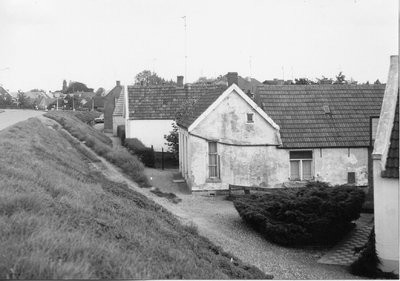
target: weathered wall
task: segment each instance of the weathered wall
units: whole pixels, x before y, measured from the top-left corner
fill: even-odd
[[[234,91],[230,95],[225,98],[212,113],[207,116],[198,126],[191,131],[191,134],[199,135],[207,139],[217,139],[221,142],[236,144],[264,144],[279,145],[278,131],[274,128],[245,101]],[[246,122],[246,113],[250,113],[254,112],[254,123],[248,124]]]
[[[168,146],[165,143],[164,135],[168,135],[172,130],[172,126],[173,120],[127,120],[127,125],[130,128],[126,130],[126,138],[136,138],[140,140],[144,145],[150,147],[153,145],[154,151],[161,151],[162,147],[166,151],[168,150]]]
[[[389,271],[395,270],[398,274],[399,270],[399,223],[400,225],[399,208],[400,197],[399,188],[399,180],[394,178],[381,178],[382,165],[380,160],[373,160],[374,178],[374,204],[375,224],[376,246],[377,252],[379,257],[383,263],[382,270]]]
[[[324,149],[313,149],[314,167],[314,173],[316,180],[329,182],[333,185],[347,183],[348,179],[348,172],[355,172],[356,182],[356,186],[368,186],[368,148],[326,148]]]
[[[113,123],[112,132],[114,136],[117,136],[117,127],[120,125],[125,125],[125,120],[123,116],[113,116]]]

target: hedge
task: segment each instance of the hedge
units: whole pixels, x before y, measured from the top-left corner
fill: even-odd
[[[336,243],[355,225],[350,222],[359,218],[360,216],[362,205],[365,199],[365,193],[361,190],[357,188],[344,185],[340,186],[331,187],[324,183],[317,183],[308,184],[305,188],[293,189],[285,189],[276,191],[271,194],[264,194],[260,195],[256,194],[247,195],[234,199],[234,206],[244,221],[263,234],[269,240],[278,244],[289,246],[324,245],[332,245]]]
[[[155,153],[153,149],[153,148],[146,147],[141,141],[135,138],[130,138],[132,139],[125,139],[124,144],[124,145],[130,152],[138,157],[145,166],[150,167],[155,167]],[[122,134],[125,135],[125,133]]]

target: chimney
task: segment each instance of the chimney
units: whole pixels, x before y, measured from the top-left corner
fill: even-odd
[[[116,82],[116,86],[118,86],[119,88],[120,84],[120,81],[117,80]]]
[[[183,87],[183,80],[184,76],[177,76],[177,86],[179,87]]]
[[[228,72],[227,77],[228,82],[228,86],[232,86],[230,85],[234,84],[238,85],[238,73],[236,72]]]

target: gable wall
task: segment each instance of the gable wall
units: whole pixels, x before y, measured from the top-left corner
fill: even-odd
[[[233,91],[202,121],[195,127],[191,133],[208,139],[217,139],[223,142],[238,144],[274,144],[278,145],[279,141],[277,137],[277,131],[240,96],[234,91]],[[246,113],[249,113],[254,112],[254,118],[255,122],[252,124],[246,124]]]

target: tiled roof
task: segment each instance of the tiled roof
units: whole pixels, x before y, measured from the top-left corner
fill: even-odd
[[[117,100],[113,114],[113,116],[123,116],[124,108],[124,89],[125,88],[121,88],[121,91],[118,100]]]
[[[193,109],[185,115],[181,117],[181,119],[176,123],[180,126],[185,128],[189,128],[190,125],[204,112],[208,109],[208,107],[212,105],[218,98],[228,87],[224,85],[215,85],[211,88],[211,84],[208,88],[206,93],[200,97],[193,107]]]
[[[346,147],[369,147],[370,131],[370,116],[379,116],[385,89],[385,84],[380,85],[300,85],[280,86],[264,85],[258,87],[255,99],[267,114],[279,125],[283,147],[290,148]]]
[[[185,100],[197,100],[206,93],[215,89],[226,88],[226,86],[216,85],[185,85],[185,87],[176,87],[174,86],[165,85],[161,86],[128,86],[129,98],[129,118],[137,120],[158,119],[174,119],[175,114],[181,103]]]
[[[399,178],[399,99],[397,96],[397,101],[394,121],[390,139],[390,144],[388,152],[387,161],[386,160],[385,170],[382,171],[381,176],[385,178]]]

